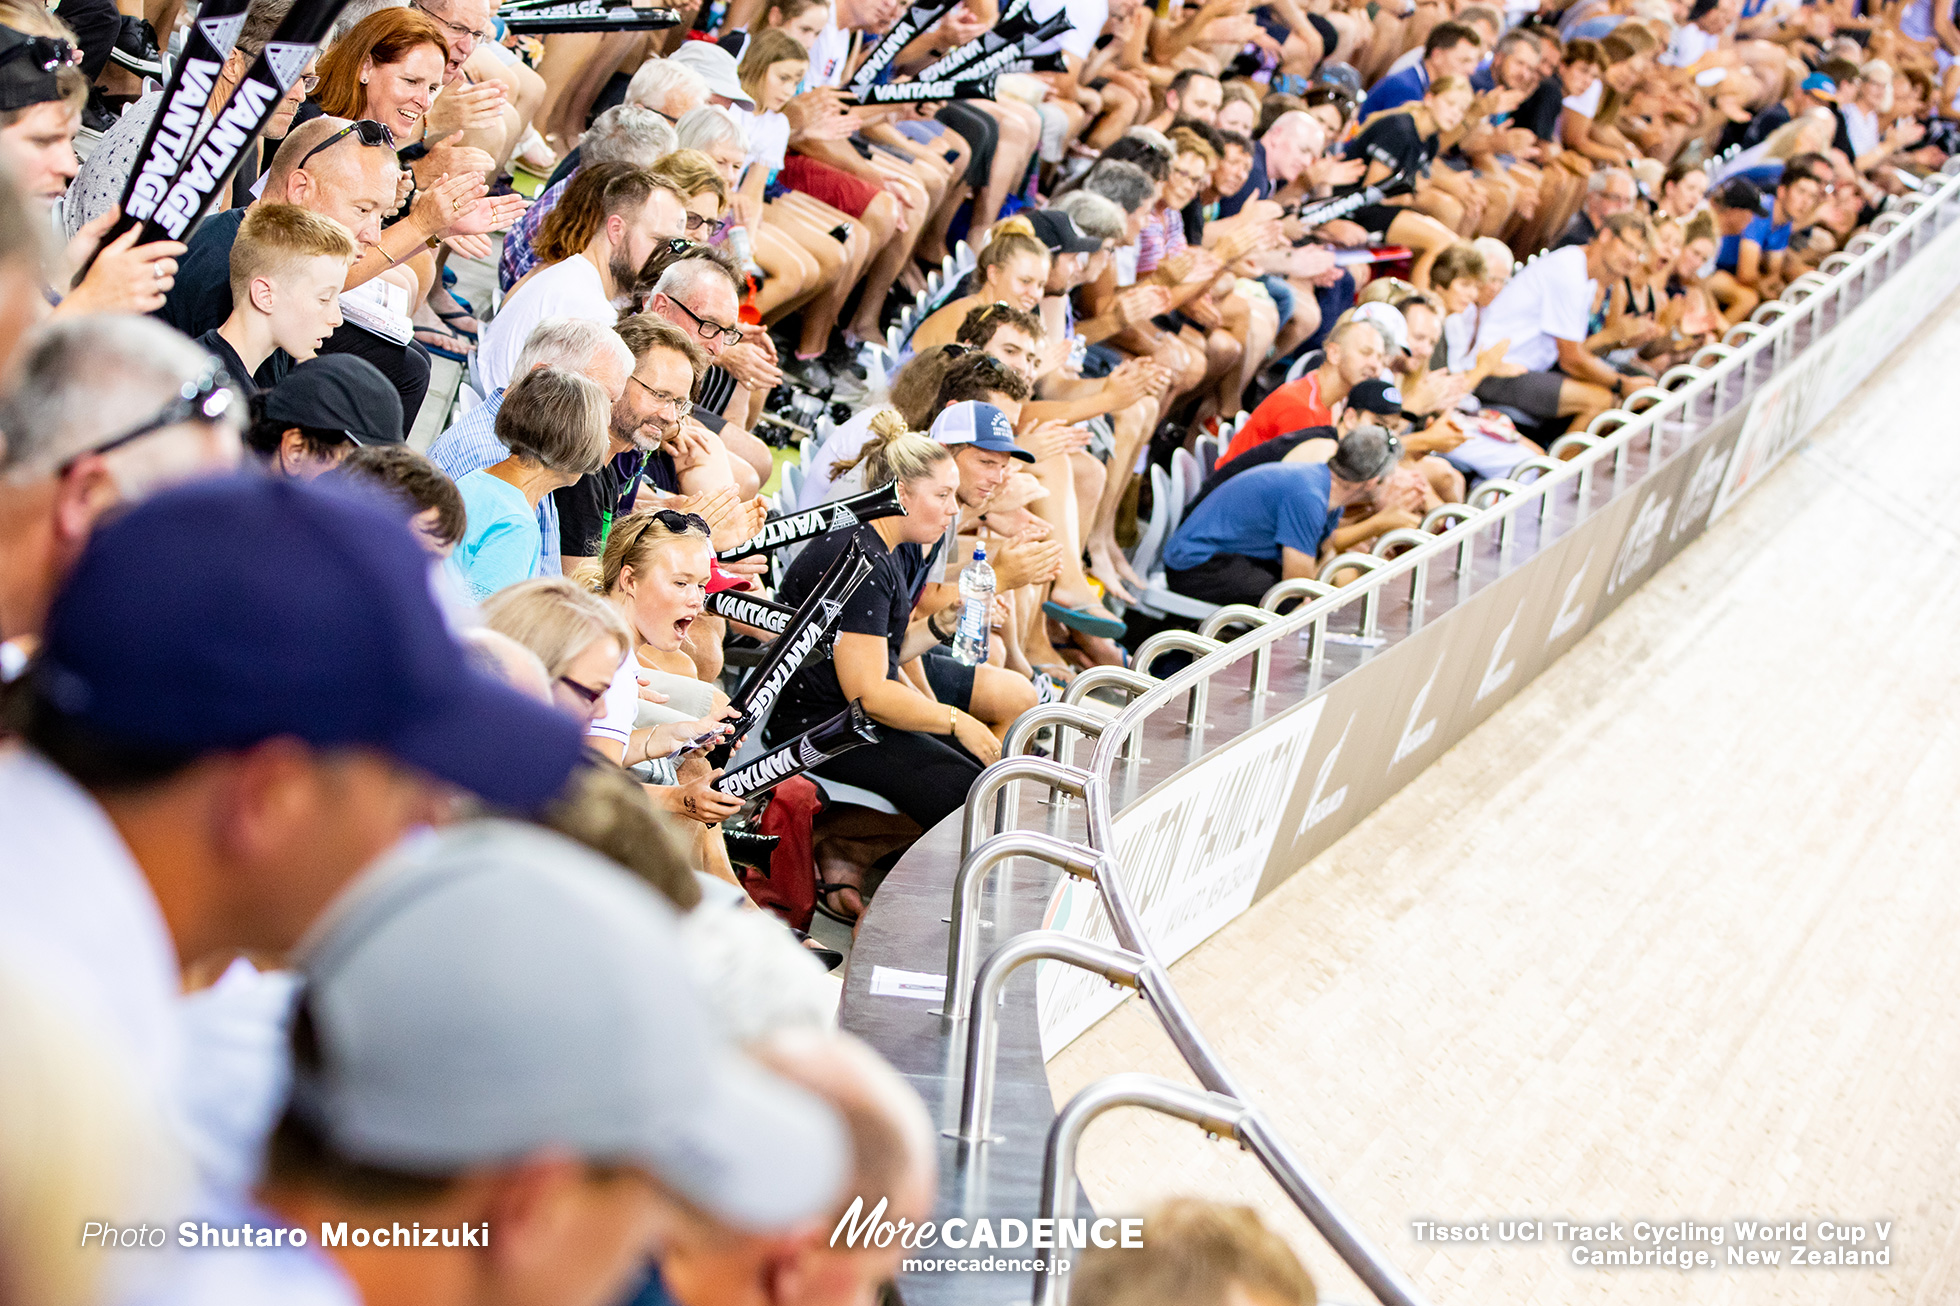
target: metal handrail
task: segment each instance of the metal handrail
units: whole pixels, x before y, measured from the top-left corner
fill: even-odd
[[[939,1013],[954,1022],[965,1019],[973,981],[980,891],[988,872],[1004,861],[1023,856],[1047,862],[1081,878],[1094,877],[1101,856],[1093,849],[1032,831],[1008,831],[991,838],[965,857],[956,873],[950,926],[944,1003]]]
[[[998,1034],[998,1005],[1001,991],[1012,972],[1031,960],[1057,960],[1101,975],[1115,984],[1138,987],[1146,961],[1136,953],[1110,948],[1060,931],[1043,929],[1019,934],[996,949],[979,968],[971,998],[959,1127],[941,1132],[972,1145],[1002,1140],[990,1133]]]
[[[1036,855],[1018,840],[1041,838],[1050,860],[1066,860],[1071,873],[1092,877],[1120,949],[1142,959],[1136,983],[1204,1092],[1130,1072],[1108,1076],[1078,1093],[1059,1113],[1048,1137],[1043,1178],[1042,1213],[1066,1219],[1075,1206],[1074,1160],[1082,1132],[1100,1112],[1121,1105],[1149,1106],[1236,1138],[1256,1156],[1343,1260],[1384,1304],[1412,1306],[1422,1300],[1404,1276],[1337,1208],[1241,1089],[1182,1003],[1147,937],[1113,857],[1115,833],[1109,782],[1122,751],[1150,716],[1247,657],[1266,657],[1282,641],[1323,625],[1336,613],[1359,601],[1366,632],[1383,590],[1452,547],[1465,550],[1483,533],[1526,512],[1544,513],[1546,497],[1560,491],[1570,476],[1549,471],[1391,561],[1353,553],[1335,560],[1364,572],[1352,583],[1328,594],[1305,593],[1306,601],[1279,619],[1255,627],[1161,680],[1126,672],[1118,683],[1134,695],[1101,732],[1079,789],[1084,801],[1087,840],[1081,846],[1014,831],[997,836],[962,861],[961,888],[973,890],[986,867],[1013,855]],[[1623,469],[1628,446],[1645,437],[1653,448],[1665,420],[1692,427],[1696,406],[1706,397],[1714,402],[1709,424],[1722,416],[1723,383],[1768,351],[1771,367],[1791,361],[1778,355],[1797,327],[1827,310],[1841,295],[1812,293],[1786,297],[1782,310],[1756,317],[1767,328],[1704,367],[1676,366],[1660,382],[1666,396],[1638,413],[1612,409],[1592,422],[1593,440],[1563,465],[1585,483],[1593,468],[1609,457]],[[1888,268],[1892,253],[1960,193],[1960,167],[1948,166],[1938,193],[1873,240],[1842,272],[1828,279],[1811,273],[1815,289],[1841,291],[1875,267]],[[1034,760],[1014,759],[989,768],[968,798],[967,830],[973,832],[1004,782],[990,782],[991,773]],[[1060,1306],[1065,1278],[1036,1272],[1035,1306]],[[956,966],[949,960],[948,1003],[967,1004],[972,976],[955,986]],[[1609,436],[1597,430],[1608,417],[1618,425]],[[1080,860],[1094,852],[1099,861],[1085,872]],[[1691,443],[1705,426],[1682,437]]]

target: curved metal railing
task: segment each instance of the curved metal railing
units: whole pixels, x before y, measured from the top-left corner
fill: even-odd
[[[945,1016],[968,1024],[959,1128],[947,1131],[971,1148],[990,1144],[996,1003],[1008,975],[1026,962],[1045,958],[1089,970],[1141,994],[1203,1090],[1132,1072],[1109,1076],[1081,1090],[1062,1108],[1048,1134],[1039,1216],[1070,1219],[1077,1203],[1075,1152],[1089,1122],[1113,1106],[1141,1106],[1193,1122],[1214,1135],[1229,1135],[1251,1152],[1349,1267],[1386,1306],[1414,1306],[1423,1300],[1405,1276],[1346,1214],[1243,1090],[1183,1004],[1150,942],[1115,861],[1111,778],[1152,714],[1187,694],[1186,732],[1204,728],[1207,686],[1220,673],[1253,659],[1252,694],[1264,694],[1271,657],[1282,641],[1304,633],[1315,693],[1331,619],[1359,605],[1355,631],[1376,637],[1382,597],[1391,584],[1411,585],[1410,632],[1419,624],[1426,571],[1455,550],[1459,577],[1468,578],[1474,549],[1495,531],[1501,555],[1511,551],[1519,522],[1535,512],[1544,545],[1554,496],[1575,489],[1580,519],[1591,509],[1596,470],[1609,458],[1616,483],[1625,474],[1634,442],[1647,440],[1647,472],[1659,468],[1671,438],[1677,452],[1746,398],[1751,386],[1793,361],[1793,335],[1829,308],[1842,320],[1849,296],[1892,274],[1897,255],[1910,256],[1939,206],[1960,196],[1960,159],[1954,160],[1936,190],[1916,194],[1858,238],[1829,271],[1800,276],[1779,300],[1758,307],[1750,325],[1627,398],[1628,407],[1601,414],[1584,434],[1555,441],[1550,457],[1520,460],[1530,479],[1487,482],[1469,508],[1457,505],[1424,521],[1424,532],[1396,532],[1393,557],[1351,552],[1329,564],[1360,575],[1338,591],[1318,582],[1287,582],[1269,591],[1260,607],[1233,604],[1209,618],[1199,634],[1159,635],[1145,646],[1144,672],[1161,652],[1186,651],[1194,660],[1166,678],[1102,667],[1076,678],[1064,704],[1034,709],[1010,732],[1003,758],[983,774],[968,797],[951,931]],[[1052,930],[1031,931],[999,942],[984,962],[977,962],[979,882],[993,866],[1025,855],[1094,881],[1117,942],[1112,948]],[[1012,829],[1014,784],[1029,779],[1085,802],[1087,836],[1084,844]],[[1051,726],[1095,742],[1086,768],[1012,754],[1030,748],[1039,729]],[[1036,1272],[1033,1306],[1059,1306],[1066,1296],[1066,1273]],[[1097,688],[1119,690],[1129,701],[1104,717],[1079,704]],[[1214,637],[1241,626],[1244,632],[1226,645]]]

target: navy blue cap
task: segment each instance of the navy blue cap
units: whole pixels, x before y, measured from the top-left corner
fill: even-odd
[[[943,445],[952,446],[970,444],[989,451],[1009,454],[1023,461],[1034,462],[1035,458],[1015,442],[1012,424],[1002,410],[991,404],[970,400],[949,404],[934,421],[929,432],[930,438]]]
[[[96,531],[52,605],[34,674],[54,707],[112,740],[179,752],[216,752],[288,735],[320,747],[369,746],[506,808],[530,810],[557,794],[585,745],[579,722],[476,671],[437,608],[428,557],[396,512],[346,491],[280,478],[239,475],[196,482],[150,498]]]

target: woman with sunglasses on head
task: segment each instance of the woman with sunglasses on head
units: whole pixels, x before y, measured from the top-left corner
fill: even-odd
[[[658,509],[635,512],[613,523],[596,574],[589,578],[596,591],[619,613],[630,634],[628,667],[635,679],[630,696],[616,688],[608,719],[613,722],[625,765],[673,760],[679,765],[665,791],[654,793],[656,804],[709,826],[736,814],[742,803],[710,789],[713,773],[701,759],[670,759],[674,750],[721,728],[730,714],[726,695],[699,678],[685,647],[692,629],[704,618],[706,588],[712,574],[712,549],[708,521],[695,514]],[[638,684],[650,686],[659,703],[640,702]]]
[[[72,145],[89,89],[78,65],[80,57],[68,28],[43,10],[0,4],[0,83],[0,165],[10,169],[19,188],[41,216],[63,197],[79,166]],[[104,248],[79,286],[59,297],[50,289],[47,298],[58,300],[60,313],[149,312],[159,307],[174,281],[185,246],[173,240],[137,246],[138,230],[133,228]],[[77,268],[95,253],[116,217],[113,210],[75,232],[67,251],[68,269]]]

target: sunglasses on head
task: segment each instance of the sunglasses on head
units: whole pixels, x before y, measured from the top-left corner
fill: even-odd
[[[40,36],[25,36],[20,43],[0,53],[0,64],[24,58],[46,73],[51,73],[63,66],[76,66],[82,62],[83,52],[65,39]]]
[[[86,456],[107,454],[149,434],[189,421],[214,422],[222,418],[230,409],[236,398],[235,392],[227,385],[222,367],[214,359],[195,377],[184,383],[176,397],[167,402],[146,420],[101,444],[76,454],[61,465],[57,472],[64,474]]]
[[[710,525],[704,517],[693,513],[684,513],[669,509],[658,509],[650,514],[651,518],[669,531],[678,534],[696,534],[707,536],[711,534]]]
[[[362,146],[396,148],[395,138],[388,126],[376,121],[364,119],[353,121],[330,135],[303,155],[295,169],[303,169],[312,158],[350,134],[356,135]]]

